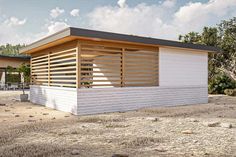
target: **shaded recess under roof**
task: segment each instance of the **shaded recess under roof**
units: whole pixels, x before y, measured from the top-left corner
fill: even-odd
[[[28,56],[24,56],[20,55],[15,56],[11,55],[0,54],[0,58],[7,58],[20,59],[28,60],[32,57]]]

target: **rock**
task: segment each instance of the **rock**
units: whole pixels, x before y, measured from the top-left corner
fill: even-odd
[[[166,152],[168,150],[162,149],[155,149],[155,151],[162,152]]]
[[[199,122],[199,120],[192,118],[191,119],[190,117],[189,122]]]
[[[76,131],[72,131],[71,134],[78,134],[78,132]]]
[[[107,140],[107,143],[112,143],[112,140]]]
[[[193,134],[193,131],[191,130],[185,130],[180,132],[183,134]]]
[[[21,117],[19,115],[15,115],[15,117]]]
[[[128,157],[128,155],[122,154],[113,154],[112,157]]]
[[[71,117],[69,115],[65,115],[64,117]]]
[[[30,119],[31,118],[35,116],[29,115]]]
[[[215,127],[219,126],[220,122],[204,122],[206,123],[202,123],[206,126],[211,127]]]
[[[159,118],[153,117],[147,117],[146,120],[150,121],[155,122],[159,121]]]
[[[52,120],[55,120],[57,118],[53,117]]]
[[[43,115],[49,115],[49,113],[43,113]]]
[[[6,106],[6,104],[4,104],[0,103],[0,106]]]
[[[198,143],[198,140],[194,140],[193,143]]]
[[[10,110],[5,110],[5,112],[10,112]]]
[[[28,122],[36,122],[36,120],[28,120]]]
[[[220,127],[225,128],[232,128],[232,124],[228,123],[222,123],[221,122]]]
[[[80,154],[79,150],[74,150],[70,153],[73,155],[79,155]]]

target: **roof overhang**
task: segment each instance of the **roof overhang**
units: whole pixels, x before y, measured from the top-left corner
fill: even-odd
[[[114,33],[91,30],[70,27],[51,35],[33,43],[21,49],[20,48],[20,53],[24,53],[28,54],[54,46],[70,41],[77,39],[87,39],[99,41],[104,41],[123,42],[137,44],[154,46],[165,47],[188,49],[196,50],[210,52],[220,52],[220,49],[219,49],[215,47],[197,44],[184,43],[182,42],[167,40],[152,38],[129,35]]]
[[[0,59],[3,58],[7,59],[11,59],[24,60],[30,60],[31,57],[29,56],[18,56],[4,55],[0,54]]]

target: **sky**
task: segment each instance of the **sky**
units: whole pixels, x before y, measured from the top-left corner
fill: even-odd
[[[58,31],[67,27],[76,27],[97,30],[112,32],[135,35],[158,38],[173,40],[178,40],[178,36],[181,34],[185,34],[191,31],[201,31],[204,26],[214,26],[224,20],[226,20],[236,16],[236,0],[154,0],[0,0],[0,44],[4,44],[8,43],[13,44],[28,44]]]

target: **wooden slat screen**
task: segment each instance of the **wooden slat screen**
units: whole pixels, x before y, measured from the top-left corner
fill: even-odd
[[[40,56],[34,57],[32,57],[31,65],[32,67],[32,83],[35,84],[47,85],[51,86],[70,87],[76,87],[76,48],[71,49],[57,52],[49,52]]]
[[[121,77],[122,53],[122,48],[113,47],[96,45],[85,44],[81,44],[81,86],[84,87],[121,87],[121,81],[122,75]]]
[[[124,73],[124,78],[125,86],[154,86],[158,85],[158,53],[156,52],[149,51],[145,50],[133,49],[125,49],[124,56],[124,64],[125,68]]]
[[[32,75],[31,80],[32,84],[43,85],[47,85],[48,83],[48,54],[42,54],[42,55],[34,57],[31,58],[31,77]]]
[[[37,54],[31,58],[31,66],[32,84],[63,87],[86,88],[115,87],[144,86],[157,86],[159,81],[159,64],[158,47],[147,47],[124,44],[116,44],[96,42],[88,42],[83,41],[73,46],[74,48],[59,51],[55,50]]]
[[[95,88],[96,87],[117,87],[140,86],[158,86],[158,49],[155,51],[149,49],[133,48],[129,48],[121,46],[104,45],[96,44],[81,44],[81,87]]]

